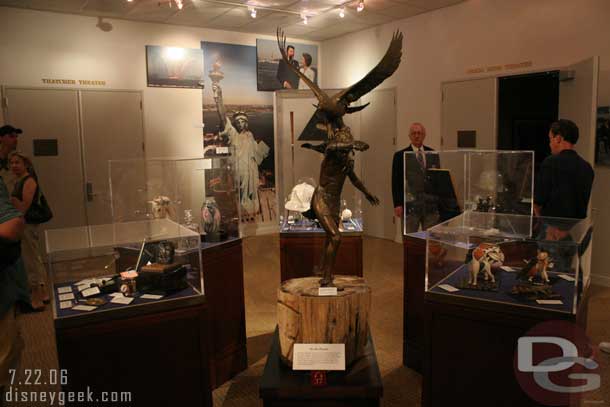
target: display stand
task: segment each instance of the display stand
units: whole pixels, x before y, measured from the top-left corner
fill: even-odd
[[[314,267],[318,266],[326,236],[323,230],[312,232],[280,232],[280,247],[281,281],[297,278],[312,276]],[[348,275],[363,276],[363,232],[343,232],[333,272],[336,275]]]
[[[294,371],[283,364],[280,358],[280,350],[278,333],[277,328],[273,337],[273,341],[260,384],[259,393],[265,407],[309,407],[317,405],[332,407],[370,407],[379,406],[383,391],[383,386],[370,331],[364,356],[358,360],[344,372],[327,372],[327,385],[320,387],[314,387],[311,383],[311,371]]]
[[[403,365],[421,373],[422,369],[422,356],[424,345],[424,302],[425,280],[426,256],[426,244],[425,235],[421,238],[414,235],[403,235],[404,264],[403,268],[404,274],[404,286],[403,297],[404,301],[403,310]]]
[[[240,372],[247,368],[247,352],[245,326],[245,310],[243,268],[242,238],[234,238],[223,242],[213,243],[202,243],[201,250],[206,303],[208,307],[208,314],[210,342],[210,382],[213,390]],[[137,257],[137,250],[125,248],[117,248],[121,253],[118,268],[124,268],[133,263]]]
[[[245,312],[242,238],[235,238],[222,243],[202,245],[202,260],[204,275],[205,298],[209,308],[209,331],[211,338],[210,352],[211,374],[211,383],[213,389],[220,386],[240,372],[247,369],[247,348],[245,324]]]
[[[132,399],[124,405],[148,407],[174,405],[195,406],[212,406],[212,396],[209,377],[208,339],[206,329],[206,305],[203,303],[181,307],[182,302],[174,301],[170,310],[135,315],[128,317],[88,323],[83,319],[74,324],[56,325],[55,330],[59,363],[59,368],[67,373],[67,384],[61,389],[66,392],[91,391],[95,397],[101,397],[101,392],[127,392]],[[90,402],[66,404],[73,406],[91,406]],[[107,312],[108,317],[115,315]]]
[[[521,390],[515,375],[514,366],[515,351],[518,339],[538,323],[553,320],[563,320],[576,323],[586,330],[588,303],[588,290],[582,294],[576,314],[560,313],[534,309],[530,307],[508,307],[504,304],[495,304],[462,297],[452,297],[432,292],[426,292],[424,298],[425,322],[425,337],[422,407],[430,407],[450,405],[487,406],[505,406],[536,407],[540,405],[532,400]]]

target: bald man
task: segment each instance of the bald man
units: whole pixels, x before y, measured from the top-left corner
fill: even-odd
[[[395,216],[400,218],[404,217],[406,233],[416,232],[421,228],[425,230],[439,222],[438,199],[433,195],[426,193],[427,169],[441,167],[438,155],[425,153],[434,150],[423,144],[426,134],[426,129],[421,123],[415,122],[410,126],[409,135],[411,143],[407,148],[398,151],[394,154],[392,168],[392,191]],[[404,170],[405,164],[403,160],[404,152],[415,152],[415,154],[408,154],[406,163],[407,171],[408,194],[405,199],[405,177]]]

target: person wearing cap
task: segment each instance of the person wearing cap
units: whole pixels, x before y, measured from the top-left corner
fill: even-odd
[[[534,197],[534,213],[539,216],[582,219],[587,217],[589,203],[594,177],[594,171],[590,164],[576,153],[575,146],[579,138],[579,130],[576,124],[570,120],[562,119],[552,123],[548,136],[551,155],[542,162],[535,184]]]
[[[234,112],[232,120],[227,115],[222,96],[222,90],[216,82],[213,86],[214,98],[217,106],[220,122],[224,124],[224,128],[219,134],[220,137],[228,140],[228,144],[235,147],[240,194],[240,198],[243,214],[242,216],[247,220],[253,221],[255,217],[260,211],[260,206],[258,197],[259,175],[258,167],[269,154],[270,148],[262,141],[256,141],[253,134],[249,129],[249,122],[247,114],[242,111]]]
[[[15,175],[10,171],[9,156],[17,147],[18,134],[22,134],[22,130],[9,125],[5,125],[0,128],[0,175],[3,179],[6,186],[9,191],[12,191],[16,181]]]
[[[410,126],[409,137],[412,143],[407,147],[396,152],[393,157],[392,168],[392,192],[395,216],[402,219],[404,214],[405,229],[407,233],[417,232],[421,226],[423,231],[440,221],[437,197],[428,193],[426,172],[429,168],[440,168],[440,161],[437,154],[429,154],[433,149],[423,144],[426,134],[425,128],[421,123],[415,122]],[[415,152],[415,157],[409,154],[404,162],[403,158],[405,152]],[[405,164],[407,168],[406,181],[408,185],[405,186]],[[408,193],[405,199],[405,187],[409,187]]]

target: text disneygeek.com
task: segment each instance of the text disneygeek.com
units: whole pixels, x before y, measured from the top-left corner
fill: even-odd
[[[63,406],[67,403],[85,403],[92,405],[110,403],[130,403],[132,400],[131,392],[94,392],[88,387],[83,391],[60,391],[56,392],[52,391],[48,392],[42,391],[29,391],[21,390],[17,387],[7,387],[2,397],[4,402],[13,403],[18,406],[21,403],[48,403],[49,406]]]

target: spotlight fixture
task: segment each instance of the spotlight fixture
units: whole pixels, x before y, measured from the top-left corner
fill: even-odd
[[[344,18],[345,16],[345,8],[343,7],[341,7],[339,13],[340,18]]]
[[[175,0],[175,2],[179,10],[182,10],[183,6],[183,4],[182,0]]]
[[[250,11],[251,18],[255,19],[257,15],[257,11],[256,8],[251,8]]]
[[[357,7],[357,12],[360,12],[364,10],[364,0],[360,0]]]
[[[303,24],[306,25],[308,24],[308,19],[307,15],[303,14],[302,16]]]

